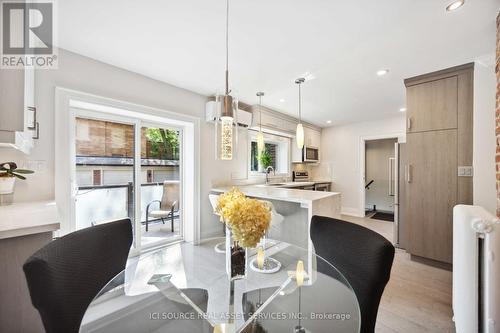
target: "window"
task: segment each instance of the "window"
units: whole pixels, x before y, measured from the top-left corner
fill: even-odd
[[[264,133],[265,149],[259,160],[257,148],[257,132],[253,131],[249,131],[249,150],[250,154],[249,159],[249,168],[250,174],[257,175],[265,173],[265,169],[269,166],[273,167],[276,174],[288,175],[290,163],[290,138]]]

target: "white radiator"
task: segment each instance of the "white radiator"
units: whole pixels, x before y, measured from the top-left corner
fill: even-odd
[[[453,307],[454,319],[457,333],[472,333],[476,332],[493,333],[500,332],[500,226],[497,218],[480,206],[456,205],[453,212]]]

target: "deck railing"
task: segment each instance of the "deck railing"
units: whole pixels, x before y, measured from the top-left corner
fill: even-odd
[[[134,195],[133,191],[134,187],[132,181],[125,184],[93,185],[78,186],[76,207],[77,225],[78,228],[83,228],[103,221],[117,218],[130,217],[134,217]],[[146,208],[147,204],[154,200],[161,200],[163,192],[163,182],[141,183],[141,222],[146,221]],[[180,182],[175,180],[171,182]]]

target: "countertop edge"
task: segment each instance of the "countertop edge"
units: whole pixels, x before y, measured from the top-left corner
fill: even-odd
[[[313,192],[316,193],[321,193],[322,197],[314,199],[292,198],[286,198],[274,196],[271,194],[257,194],[259,195],[246,194],[245,191],[245,186],[239,186],[240,190],[250,197],[254,197],[263,199],[274,200],[303,204],[307,204],[309,205],[316,201],[322,200],[331,197],[336,196],[342,194],[339,192]],[[213,188],[209,191],[219,193],[223,193],[229,190],[232,187],[220,187],[218,188]],[[291,188],[281,187],[280,188],[276,188],[276,190],[293,191],[304,191]],[[247,185],[246,187],[253,187]]]
[[[24,227],[18,227],[14,229],[0,231],[0,239],[6,239],[25,236],[41,233],[50,232],[56,231],[56,230],[60,229],[60,222],[55,222],[53,223],[49,223],[41,225],[30,226]]]

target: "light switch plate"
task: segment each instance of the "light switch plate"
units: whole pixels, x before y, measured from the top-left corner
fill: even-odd
[[[471,166],[459,166],[458,169],[458,176],[461,177],[472,177],[473,175],[473,167]]]

